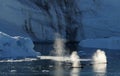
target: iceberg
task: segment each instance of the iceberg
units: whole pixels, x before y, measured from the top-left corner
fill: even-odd
[[[78,44],[82,47],[91,48],[98,48],[109,49],[116,50],[120,49],[120,37],[112,37],[108,38],[103,38],[89,39],[83,40]]]
[[[20,58],[18,59],[25,58],[32,58],[37,56],[37,54],[34,49],[33,50],[34,45],[31,39],[30,38],[26,38],[18,36],[13,37],[2,32],[0,32],[0,59],[16,59]]]

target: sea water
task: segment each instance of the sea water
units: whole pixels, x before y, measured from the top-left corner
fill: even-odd
[[[0,62],[0,76],[119,76],[120,74],[120,61],[119,57],[120,59],[120,54],[119,50],[112,50],[102,49],[105,51],[107,58],[107,64],[99,64],[91,65],[87,65],[87,61],[85,66],[84,64],[83,67],[84,68],[70,68],[68,64],[67,65],[63,65],[66,63],[58,63],[54,61],[48,60],[40,60],[30,61],[14,62],[10,61],[12,62]],[[86,58],[92,57],[92,56],[96,51],[98,49],[86,48],[81,48],[83,49],[79,49],[82,50],[84,53],[84,55],[80,55],[81,58],[87,57]],[[45,47],[44,50],[49,50],[48,48],[44,46]],[[58,65],[58,67],[55,66]],[[48,47],[48,44],[47,45]]]

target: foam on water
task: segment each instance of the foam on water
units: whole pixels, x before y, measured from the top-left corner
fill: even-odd
[[[35,61],[39,59],[35,58],[26,58],[24,59],[18,59],[16,60],[12,59],[4,60],[0,60],[0,64],[2,62],[24,62],[31,61]]]

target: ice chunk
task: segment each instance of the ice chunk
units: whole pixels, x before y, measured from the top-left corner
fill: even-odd
[[[21,58],[32,57],[36,57],[37,55],[37,54],[33,49],[34,45],[31,39],[29,38],[20,37],[20,36],[13,37],[2,32],[0,32],[0,56],[1,60],[3,58],[9,58],[7,59],[12,58],[12,59],[16,58],[14,59]]]

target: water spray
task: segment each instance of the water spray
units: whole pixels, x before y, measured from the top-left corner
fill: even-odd
[[[65,44],[65,40],[61,38],[62,37],[58,34],[56,34],[56,38],[54,43],[55,55],[58,56],[64,56],[65,54],[65,48],[64,50],[65,47],[64,42]]]
[[[102,63],[107,63],[107,58],[105,52],[99,49],[94,53],[94,54],[92,58],[92,64],[102,64],[100,63],[104,64]]]
[[[74,68],[81,67],[80,62],[80,58],[75,50],[73,53],[72,51],[72,55],[71,53],[70,59],[72,63],[72,67]]]

